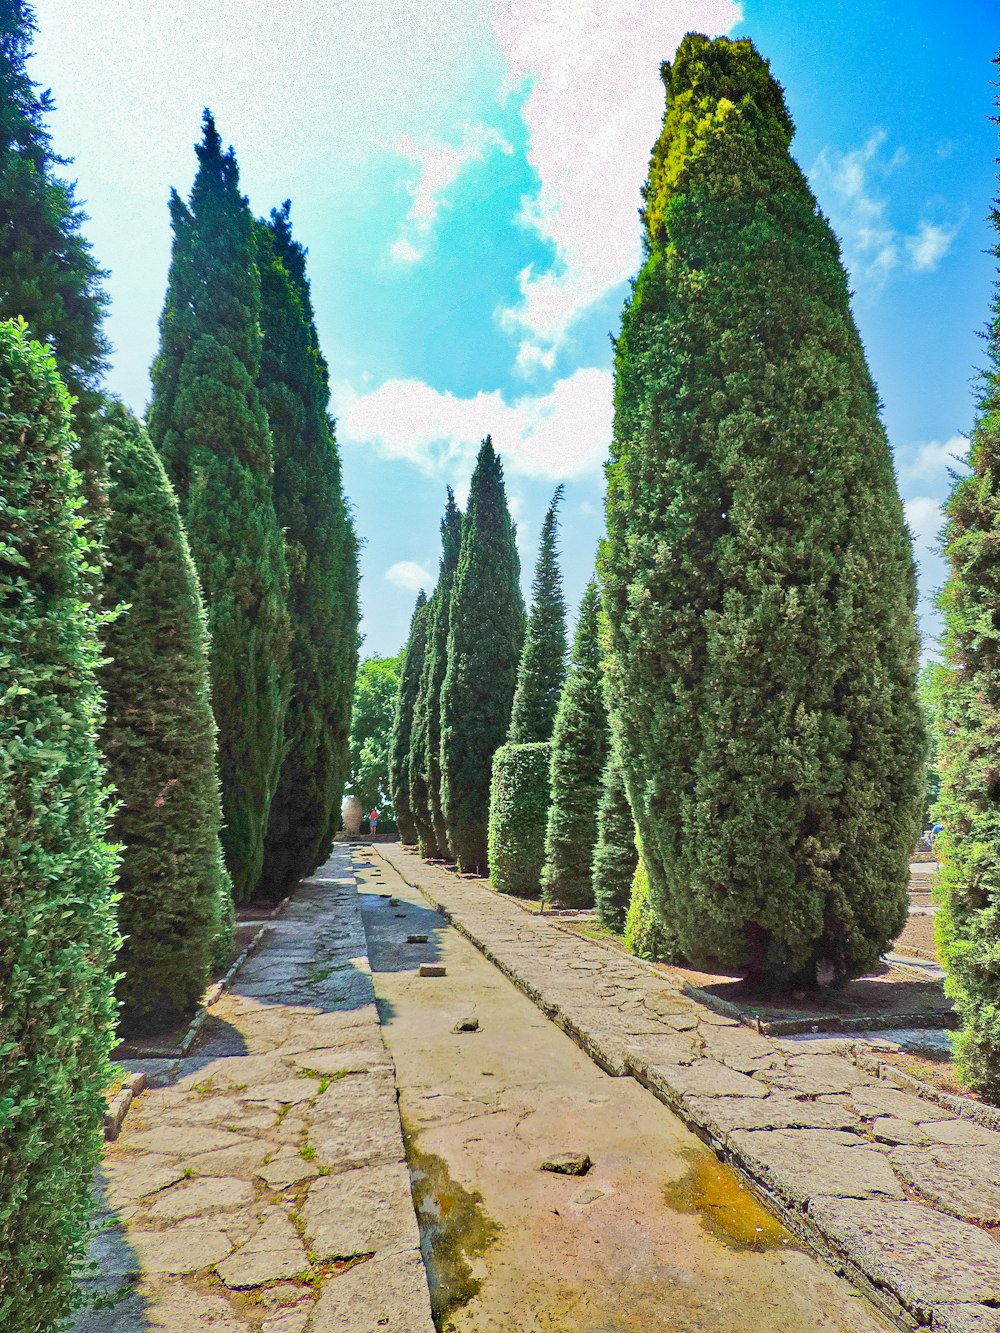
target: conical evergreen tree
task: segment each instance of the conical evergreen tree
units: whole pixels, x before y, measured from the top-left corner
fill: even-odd
[[[261,358],[260,291],[251,214],[239,188],[238,168],[232,150],[224,153],[211,115],[205,112],[203,143],[197,147],[198,169],[188,208],[173,192],[170,206],[174,237],[168,290],[160,327],[160,350],[153,367],[149,430],[175,488],[204,595],[211,638],[210,658],[213,706],[218,727],[224,822],[223,844],[237,902],[252,897],[260,877],[266,827],[285,747],[284,722],[289,690],[288,664],[289,624],[285,601],[287,578],[282,539],[272,499],[272,441],[257,385]]]
[[[286,895],[302,877],[327,858],[340,817],[340,802],[349,768],[350,709],[358,658],[358,577],[357,544],[342,490],[340,459],[327,409],[329,394],[328,371],[318,343],[303,248],[292,238],[288,202],[257,229],[262,305],[263,351],[259,382],[272,433],[274,453],[274,507],[285,538],[289,580],[288,601],[292,631],[290,658],[292,693],[285,721],[286,756],[271,807],[259,894],[277,899]]]
[[[617,751],[612,742],[604,770],[597,819],[597,835],[592,864],[592,876],[594,901],[598,919],[611,930],[620,931],[624,929],[638,857],[635,838],[635,824]]]
[[[609,750],[610,736],[602,676],[601,601],[596,583],[592,580],[585,590],[574,641],[570,671],[562,692],[552,737],[551,764],[551,801],[548,812],[542,885],[545,900],[567,907],[584,907],[593,903],[592,863],[597,834],[602,778]]]
[[[907,859],[917,832],[923,784],[923,726],[915,686],[918,649],[913,558],[876,393],[853,320],[837,243],[789,149],[793,127],[779,86],[750,42],[688,36],[663,72],[668,104],[645,192],[646,259],[626,308],[616,352],[615,424],[607,494],[608,533],[601,564],[611,636],[610,686],[654,904],[689,954],[712,955],[764,986],[848,976],[872,966],[906,919]]]
[[[524,606],[519,584],[520,566],[504,485],[502,465],[488,436],[479,451],[462,532],[461,550],[451,598],[446,672],[441,693],[441,739],[442,805],[449,847],[462,872],[482,870],[486,867],[488,807],[493,755],[506,738],[524,635]]]
[[[106,604],[123,607],[105,631],[102,679],[107,711],[101,741],[119,803],[112,831],[123,847],[118,882],[118,920],[124,939],[119,961],[123,1027],[129,1032],[148,1031],[175,1023],[194,1008],[207,985],[211,961],[227,962],[232,942],[233,894],[220,847],[221,808],[218,784],[216,734],[209,689],[206,628],[198,584],[174,497],[161,462],[141,425],[119,403],[108,407],[101,436],[109,474]]]
[[[946,618],[946,668],[935,687],[943,724],[940,729],[942,788],[935,814],[944,827],[935,844],[942,863],[937,890],[939,905],[935,927],[941,957],[947,970],[946,990],[954,998],[962,1025],[955,1044],[961,1074],[972,1087],[994,1098],[1000,1091],[1000,784],[997,777],[998,737],[1000,733],[1000,564],[996,557],[1000,523],[1000,294],[995,293],[988,335],[988,363],[982,379],[970,457],[971,473],[956,480],[948,505],[943,547],[952,570],[938,602]],[[1000,198],[991,211],[992,223],[1000,239]],[[1000,260],[1000,242],[993,252]]]
[[[564,489],[561,484],[556,490],[544,520],[533,584],[533,598],[518,675],[512,711],[509,742],[518,744],[548,741],[551,737],[557,709],[566,674],[566,652],[565,604],[557,548],[558,508]]]
[[[442,549],[437,585],[428,605],[427,622],[427,646],[417,700],[415,705],[410,758],[410,800],[421,855],[428,858],[448,858],[448,852],[440,801],[440,694],[446,668],[450,599],[461,545],[462,517],[455,503],[453,491],[448,486],[446,508],[441,524]]]
[[[60,374],[77,401],[76,424],[78,428],[98,404],[99,386],[109,348],[101,327],[107,300],[100,287],[103,276],[81,231],[85,217],[75,197],[74,187],[58,174],[71,161],[55,154],[46,121],[54,106],[50,95],[31,80],[27,68],[35,26],[33,6],[25,0],[0,0],[0,318],[24,318],[33,337],[53,348]]]
[[[401,840],[412,845],[418,839],[410,801],[410,746],[414,716],[414,708],[419,690],[426,649],[428,603],[424,592],[421,588],[416,601],[406,648],[389,749],[389,774],[392,805]]]
[[[29,339],[24,323],[0,323],[0,951],[0,1328],[38,1333],[60,1326],[74,1299],[73,1270],[82,1255],[94,1171],[98,1163],[115,1016],[113,984],[115,937],[112,897],[116,858],[106,840],[109,812],[105,776],[95,739],[102,711],[96,676],[100,657],[94,613],[83,599],[85,566],[90,557],[78,524],[78,477],[71,465],[70,402],[50,350]]]

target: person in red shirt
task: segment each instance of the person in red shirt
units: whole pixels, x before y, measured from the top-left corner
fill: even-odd
[[[369,817],[370,827],[370,833],[373,838],[375,836],[377,829],[377,824],[379,817],[379,811],[375,808],[373,808],[370,813]]]

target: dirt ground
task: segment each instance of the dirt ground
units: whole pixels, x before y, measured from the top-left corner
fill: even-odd
[[[384,863],[360,868],[363,910],[385,1038],[394,1057],[414,1189],[440,1329],[462,1333],[596,1333],[746,1333],[747,1329],[875,1333],[888,1327],[849,1285],[801,1249],[677,1119],[632,1079],[608,1077]],[[586,1151],[594,1163],[584,1177],[556,1175],[538,1169],[547,1155]],[[421,961],[444,963],[445,977],[418,977]],[[478,1032],[454,1030],[468,1019],[478,1020]],[[426,944],[407,944],[407,934],[427,935]]]

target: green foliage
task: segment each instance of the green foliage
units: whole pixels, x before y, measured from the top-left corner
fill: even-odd
[[[940,798],[941,786],[940,754],[944,738],[944,715],[947,693],[950,689],[950,673],[940,661],[928,661],[920,670],[918,677],[918,691],[924,716],[927,739],[927,754],[923,826],[927,829],[934,821],[934,810]]]
[[[161,463],[144,430],[125,408],[116,404],[107,409],[101,440],[110,478],[105,595],[108,605],[122,608],[107,627],[103,648],[107,661],[100,675],[107,707],[101,742],[119,802],[112,830],[123,849],[118,882],[118,922],[124,938],[119,963],[123,973],[118,986],[123,1026],[130,1034],[170,1026],[193,1009],[207,985],[211,961],[227,962],[232,944],[233,896],[220,845],[221,809],[217,772],[216,732],[209,691],[206,630],[199,588],[174,497]]]
[[[403,662],[389,746],[389,789],[396,821],[402,842],[412,844],[417,841],[417,832],[410,801],[410,751],[415,707],[423,670],[426,648],[428,605],[425,593],[420,589],[411,621],[407,645],[403,655]]]
[[[599,562],[611,635],[608,671],[623,764],[645,853],[653,903],[690,955],[712,955],[762,986],[849,976],[872,966],[906,920],[908,868],[923,800],[923,725],[915,688],[918,647],[912,553],[876,394],[852,317],[837,243],[789,150],[792,128],[780,88],[750,42],[687,36],[664,74],[668,105],[645,193],[646,258],[625,310],[616,352],[615,424],[607,494],[607,535]]]
[[[212,118],[206,111],[203,142],[196,148],[199,165],[188,208],[174,192],[170,205],[174,237],[167,296],[160,326],[160,349],[153,367],[149,430],[175,488],[204,595],[208,617],[213,708],[217,722],[224,817],[223,844],[238,903],[252,897],[260,877],[269,812],[285,748],[284,724],[289,692],[287,578],[282,539],[272,499],[272,441],[257,385],[261,362],[260,291],[251,214],[239,188],[238,168],[232,150],[224,153]]]
[[[483,870],[486,866],[489,793],[493,755],[507,736],[524,631],[524,607],[519,585],[520,569],[513,524],[508,509],[501,462],[488,436],[481,447],[472,479],[450,607],[446,672],[441,693],[441,735],[442,805],[449,847],[462,872]]]
[[[257,227],[258,264],[261,276],[263,347],[259,384],[272,435],[274,454],[274,507],[284,536],[289,579],[288,602],[292,633],[290,653],[292,692],[285,720],[286,753],[270,811],[259,893],[279,900],[328,856],[340,817],[340,802],[348,770],[350,711],[358,653],[358,545],[343,494],[340,458],[327,408],[329,394],[328,369],[318,344],[303,248],[292,238],[288,202]]]
[[[96,736],[102,710],[96,681],[99,653],[94,612],[81,599],[89,553],[80,532],[78,478],[70,463],[70,400],[49,350],[30,340],[24,323],[0,323],[0,997],[0,1327],[25,1333],[48,1333],[73,1302],[72,1270],[82,1253],[93,1172],[100,1158],[104,1087],[115,1017],[112,995],[116,939],[113,912],[114,850],[106,841],[109,807]]]
[[[972,437],[969,474],[957,478],[947,505],[943,545],[951,572],[938,602],[945,616],[946,669],[935,688],[941,716],[941,794],[935,814],[944,827],[935,844],[942,863],[937,890],[939,909],[934,920],[939,953],[947,970],[946,989],[953,998],[962,1023],[955,1047],[959,1071],[971,1087],[995,1099],[1000,1093],[1000,785],[997,740],[1000,729],[1000,562],[996,558],[1000,529],[1000,295],[995,293],[987,339],[988,363],[981,379],[977,419]],[[998,239],[993,254],[1000,260],[1000,198],[990,213]]]
[[[24,317],[32,337],[52,347],[60,373],[71,393],[79,400],[78,415],[89,414],[97,404],[99,384],[109,349],[101,327],[107,300],[101,289],[102,274],[81,231],[86,218],[75,198],[74,187],[57,173],[71,161],[55,154],[46,121],[53,108],[52,96],[33,82],[26,71],[35,29],[33,6],[25,0],[2,0],[0,7],[0,319]]]
[[[360,799],[365,817],[372,808],[378,808],[385,819],[393,818],[390,793],[389,749],[402,673],[404,652],[392,657],[371,656],[361,663],[357,671],[351,718],[350,742],[351,768],[348,786],[349,792]]]
[[[592,877],[594,900],[598,919],[615,932],[623,929],[638,859],[635,836],[635,824],[617,751],[612,744],[604,769],[597,819],[597,835],[592,864]]]
[[[610,743],[608,716],[603,687],[601,635],[601,600],[596,583],[591,581],[585,590],[574,641],[570,671],[560,699],[552,737],[551,762],[551,802],[548,813],[542,881],[545,899],[565,907],[584,907],[594,903],[592,867],[604,770]]]
[[[421,856],[431,858],[447,858],[449,854],[441,805],[440,714],[441,688],[446,671],[450,600],[461,545],[462,516],[455,503],[453,491],[448,487],[445,513],[441,523],[442,551],[437,585],[428,605],[426,653],[414,712],[409,765],[410,801]]]
[[[488,839],[489,874],[493,886],[502,892],[532,897],[540,897],[542,868],[544,859],[546,820],[549,805],[551,748],[547,741],[521,744],[506,743],[494,754],[490,797]]]
[[[544,520],[533,584],[533,599],[518,674],[512,712],[509,741],[517,744],[550,740],[566,672],[566,653],[565,603],[557,549],[558,506],[563,496],[561,484],[556,490]]]
[[[637,857],[624,928],[624,941],[626,948],[636,956],[651,961],[675,961],[676,951],[673,940],[655,908],[651,896],[649,876],[643,858]]]

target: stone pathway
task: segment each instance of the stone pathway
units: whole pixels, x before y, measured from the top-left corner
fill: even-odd
[[[609,1073],[634,1077],[674,1110],[741,1173],[787,1223],[903,1327],[927,1326],[953,1333],[1000,1333],[1000,1245],[992,1232],[1000,1233],[1000,1133],[896,1087],[831,1049],[830,1039],[787,1041],[766,1037],[686,997],[679,979],[559,927],[558,919],[527,912],[515,902],[441,866],[428,865],[395,843],[373,848]]]
[[[206,1023],[206,1037],[194,1056],[179,1062],[176,1080],[139,1096],[118,1139],[105,1153],[102,1214],[91,1251],[98,1272],[85,1283],[97,1305],[79,1316],[73,1333],[136,1333],[153,1329],[181,1333],[209,1328],[222,1333],[430,1333],[433,1327],[397,1107],[393,1065],[382,1041],[353,873],[346,848],[337,848],[328,864],[306,881]]]

